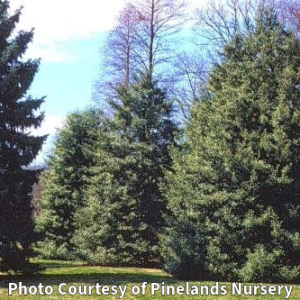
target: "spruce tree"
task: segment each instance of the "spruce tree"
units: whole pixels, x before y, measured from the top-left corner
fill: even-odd
[[[74,233],[74,215],[77,209],[82,207],[85,203],[84,192],[90,173],[90,169],[94,163],[94,156],[93,154],[95,143],[98,137],[97,132],[100,121],[101,113],[96,110],[90,109],[85,111],[70,114],[67,118],[65,127],[60,132],[56,141],[53,155],[50,158],[47,170],[42,174],[41,183],[43,190],[41,200],[41,214],[37,221],[37,230],[40,232],[42,239],[37,246],[37,250],[42,257],[56,259],[73,259],[74,245],[71,241]]]
[[[212,95],[213,101],[204,101],[193,109],[192,118],[186,130],[185,155],[174,154],[174,173],[169,175],[169,184],[168,199],[171,212],[168,228],[162,242],[166,270],[179,277],[202,278],[205,274],[216,279],[235,280],[258,282],[297,281],[299,277],[300,213],[299,191],[300,181],[299,172],[300,162],[299,158],[300,90],[300,44],[292,32],[287,31],[278,22],[276,16],[270,8],[258,12],[257,23],[254,32],[243,38],[236,36],[232,42],[225,47],[223,61],[220,65],[215,67],[210,77],[209,91]]]
[[[100,135],[97,154],[97,162],[91,182],[87,193],[88,197],[87,207],[78,213],[78,229],[75,240],[77,245],[81,245],[79,251],[82,258],[92,263],[98,263],[116,265],[148,265],[158,259],[158,236],[163,225],[163,220],[162,216],[165,211],[165,200],[160,190],[160,185],[164,178],[164,170],[170,168],[171,162],[169,147],[175,144],[175,135],[178,130],[173,118],[173,103],[167,97],[166,93],[150,80],[150,76],[145,75],[138,82],[127,87],[123,86],[118,89],[118,102],[112,102],[111,105],[114,109],[114,119],[108,120]]]
[[[31,194],[33,185],[37,178],[38,171],[28,167],[38,154],[45,139],[45,136],[38,137],[33,135],[32,130],[39,127],[43,119],[43,114],[37,113],[44,99],[35,99],[26,94],[39,67],[39,60],[23,60],[22,57],[33,37],[33,31],[27,32],[21,31],[17,33],[14,30],[19,20],[21,11],[19,10],[10,16],[9,11],[9,1],[0,1],[0,127],[0,271],[11,271],[19,273],[32,273],[38,269],[29,263],[29,258],[33,256],[32,244],[35,240],[34,227],[32,216]]]

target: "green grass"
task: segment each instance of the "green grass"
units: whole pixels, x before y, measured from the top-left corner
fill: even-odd
[[[166,297],[169,299],[196,299],[211,300],[215,299],[226,300],[232,299],[263,300],[271,300],[284,299],[286,294],[281,295],[277,295],[235,296],[231,295],[231,283],[218,283],[221,285],[226,285],[227,289],[227,295],[221,296],[210,295],[196,296],[186,295],[162,296],[159,290],[155,295],[151,295],[149,287],[151,283],[165,283],[165,285],[173,285],[175,288],[181,285],[185,286],[187,282],[175,280],[167,274],[160,270],[156,269],[123,268],[95,267],[85,266],[79,263],[71,262],[49,261],[40,262],[46,267],[46,271],[41,275],[30,279],[26,279],[14,276],[0,275],[0,300],[17,299],[32,299],[39,300],[43,299],[47,300],[66,299],[86,299],[90,300],[101,299],[119,299],[119,295],[96,295],[95,290],[91,296],[77,295],[62,295],[58,293],[58,285],[62,283],[67,283],[65,290],[70,286],[92,286],[97,283],[102,286],[123,286],[127,286],[125,297],[122,299],[161,299]],[[27,287],[32,286],[37,286],[41,283],[45,286],[52,286],[54,291],[52,295],[18,295],[16,290],[11,297],[8,294],[8,283],[17,282],[22,281]],[[132,294],[131,289],[134,285],[141,286],[142,282],[147,282],[148,286],[145,296],[140,295],[136,296]],[[300,286],[294,286],[290,299],[300,299]],[[190,282],[190,286],[194,285],[201,286],[205,285],[212,287],[216,282]]]

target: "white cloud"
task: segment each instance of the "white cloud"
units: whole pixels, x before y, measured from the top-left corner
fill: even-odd
[[[72,61],[76,59],[75,54],[67,53],[63,46],[65,41],[91,38],[96,36],[101,32],[109,30],[113,26],[115,18],[118,13],[123,6],[126,0],[87,0],[83,1],[79,0],[11,0],[10,6],[13,11],[23,6],[22,14],[19,26],[20,29],[29,30],[34,27],[35,31],[33,44],[29,48],[25,57],[42,58],[44,62],[53,62]],[[203,5],[208,0],[188,0],[192,8]]]
[[[53,115],[46,115],[44,120],[40,128],[32,130],[32,134],[41,136],[49,134],[50,135],[54,135],[57,131],[63,127],[66,118],[65,116]]]
[[[37,52],[43,60],[57,61],[68,60],[72,55],[64,53],[59,49],[57,49],[57,45],[63,45],[64,41],[79,39],[86,39],[91,38],[102,32],[110,29],[113,25],[115,17],[124,4],[124,0],[85,0],[84,2],[79,0],[14,0],[10,2],[12,12],[22,6],[24,7],[20,21],[19,28],[27,30],[35,27],[34,46],[30,47],[28,51],[30,56],[35,57]]]
[[[83,2],[79,0],[14,0],[11,8],[15,9],[23,5],[23,12],[20,24],[27,29],[35,27],[36,35],[36,39],[43,42],[64,41],[67,39],[82,38],[88,38],[97,33],[110,29],[113,24],[114,17],[122,6],[124,2],[123,0],[112,0],[108,1],[100,0],[86,0]]]

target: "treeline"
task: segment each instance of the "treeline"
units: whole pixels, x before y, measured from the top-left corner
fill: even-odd
[[[64,128],[60,131],[47,167],[40,179],[42,189],[35,226],[39,241],[34,244],[36,252],[44,258],[63,259],[79,259],[91,264],[118,266],[163,266],[167,272],[179,278],[194,279],[259,282],[299,282],[300,222],[300,72],[299,7],[297,1],[245,1],[209,2],[208,7],[198,10],[194,36],[198,42],[190,52],[180,52],[180,38],[186,31],[185,1],[157,0],[135,0],[126,5],[109,36],[104,51],[103,72],[96,91],[98,103],[96,107],[69,115]]]
[[[236,6],[229,8],[239,13],[239,17],[228,24],[229,32],[219,26],[214,34],[220,37],[218,45],[210,45],[210,50],[218,54],[213,66],[210,61],[209,73],[201,94],[191,100],[192,106],[183,127],[177,124],[180,119],[171,80],[162,80],[169,69],[158,68],[150,46],[155,44],[155,24],[147,22],[156,20],[158,25],[162,15],[150,15],[155,11],[170,13],[171,29],[175,29],[173,1],[157,1],[148,1],[141,10],[138,2],[129,4],[121,14],[118,25],[108,38],[110,50],[114,53],[116,44],[129,21],[137,38],[133,37],[130,46],[139,48],[143,40],[147,53],[139,52],[139,56],[128,56],[126,61],[133,59],[134,63],[126,65],[123,73],[116,69],[107,96],[102,95],[108,114],[100,110],[92,109],[70,115],[64,129],[60,132],[48,170],[42,175],[43,194],[41,202],[42,211],[37,223],[44,238],[38,245],[38,249],[45,258],[78,259],[94,264],[120,266],[143,266],[162,265],[171,275],[186,279],[210,279],[258,282],[299,282],[300,227],[300,134],[300,46],[293,22],[278,14],[278,7],[268,2],[252,2],[247,11],[243,10],[250,2],[233,2]],[[208,20],[220,26],[223,19]],[[143,58],[145,70],[137,67]],[[109,66],[113,69],[119,61],[113,61]],[[137,14],[138,23],[133,19],[132,11]],[[165,58],[162,63],[172,63]],[[154,8],[159,3],[161,10]]]

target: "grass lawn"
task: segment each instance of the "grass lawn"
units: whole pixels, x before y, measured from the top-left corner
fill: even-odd
[[[214,295],[187,295],[184,290],[182,295],[166,296],[161,295],[161,288],[151,296],[150,283],[165,283],[165,286],[173,285],[175,289],[181,286],[186,287],[186,282],[173,279],[161,270],[155,269],[119,268],[81,266],[81,263],[51,261],[43,261],[42,263],[47,267],[45,272],[39,276],[28,280],[15,277],[10,277],[6,275],[0,275],[0,300],[17,299],[33,299],[38,300],[43,299],[47,300],[64,299],[119,299],[120,294],[119,285],[123,290],[127,286],[125,293],[124,299],[161,299],[166,297],[172,299],[196,299],[211,300],[215,299],[226,300],[230,299],[265,300],[270,300],[285,299],[287,293],[282,289],[281,295],[260,295],[260,294],[249,296],[248,295],[234,296],[230,293],[232,288],[230,283],[219,283],[219,286],[226,285],[227,294],[218,296]],[[96,295],[96,288],[92,289],[92,295],[79,295],[78,290],[79,286],[86,286],[88,288],[98,284],[99,292],[102,292],[102,287],[106,286],[104,292],[112,291],[112,287],[115,286],[116,295]],[[30,295],[28,289],[31,285],[37,287],[40,283],[44,286],[51,286],[54,292],[50,295]],[[18,295],[18,290],[14,291],[10,297],[8,294],[8,284],[14,282],[18,284],[21,280],[27,287],[28,295]],[[133,295],[131,289],[134,285],[140,287],[143,282],[147,282],[147,289],[144,295]],[[67,284],[62,287],[62,292],[67,292],[69,287],[73,286],[77,286],[77,293],[74,295],[67,293],[63,295],[59,293],[58,288],[61,283]],[[197,286],[200,291],[200,286],[208,286],[209,290],[216,282],[189,282],[190,287]],[[300,299],[300,286],[293,286],[293,290],[289,299]]]

